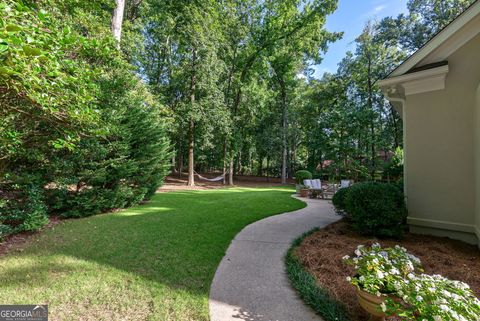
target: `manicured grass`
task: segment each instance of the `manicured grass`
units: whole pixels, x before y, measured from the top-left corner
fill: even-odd
[[[51,320],[202,320],[208,320],[208,293],[215,271],[231,240],[246,225],[268,216],[305,207],[303,203],[291,197],[293,190],[282,188],[256,189],[249,188],[238,188],[206,191],[188,191],[156,194],[148,204],[118,212],[65,222],[36,236],[22,251],[15,251],[0,259],[0,304],[28,304],[49,303]]]
[[[345,308],[342,304],[331,297],[329,293],[318,285],[314,277],[309,273],[308,273],[295,255],[294,251],[302,242],[304,238],[319,230],[317,229],[313,229],[294,241],[285,258],[286,268],[288,276],[292,284],[306,304],[313,308],[325,321],[350,321]]]

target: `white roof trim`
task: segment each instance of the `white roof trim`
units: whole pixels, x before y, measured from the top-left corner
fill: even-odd
[[[395,85],[413,81],[426,79],[447,74],[449,70],[449,65],[446,65],[439,67],[425,70],[412,73],[385,79],[378,82],[379,87],[391,87]]]
[[[457,18],[444,29],[428,42],[425,46],[421,48],[411,56],[403,63],[393,71],[389,77],[394,77],[402,75],[406,73],[413,68],[430,63],[444,60],[455,51],[478,34],[480,33],[480,29],[477,25],[480,21],[480,1],[478,1]],[[450,44],[446,44],[447,41],[451,39],[452,36],[461,30],[463,28],[461,37]],[[439,49],[439,52],[435,52],[435,58],[427,59],[435,50]]]

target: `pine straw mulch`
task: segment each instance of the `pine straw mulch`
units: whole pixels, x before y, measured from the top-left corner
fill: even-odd
[[[4,238],[0,240],[0,257],[8,253],[13,250],[19,251],[23,251],[23,247],[25,244],[33,239],[45,230],[52,228],[57,225],[65,221],[65,219],[58,216],[49,216],[49,223],[41,228],[40,230],[36,231],[25,231],[18,233],[9,235]]]
[[[319,285],[328,291],[332,297],[344,304],[352,321],[363,321],[368,320],[368,316],[357,302],[354,287],[346,281],[346,277],[354,274],[353,267],[345,266],[342,261],[342,256],[352,255],[358,244],[370,245],[377,241],[384,247],[391,247],[398,244],[404,247],[411,253],[420,258],[427,274],[439,274],[451,279],[462,281],[470,285],[475,294],[480,298],[480,250],[475,246],[446,238],[408,234],[401,241],[391,240],[380,240],[363,236],[352,230],[345,220],[341,220],[326,227],[306,237],[300,246],[295,249],[295,254],[308,272],[314,275]],[[393,317],[386,320],[399,320]]]

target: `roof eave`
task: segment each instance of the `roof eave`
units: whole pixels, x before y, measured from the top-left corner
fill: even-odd
[[[451,23],[441,31],[421,48],[412,55],[400,65],[390,74],[388,78],[393,78],[405,74],[416,67],[430,55],[448,41],[454,35],[474,20],[478,20],[480,23],[480,1],[477,1]],[[463,41],[457,41],[452,44],[452,48],[446,48],[444,56],[447,56],[471,39],[480,32],[479,28],[471,26],[470,30],[466,31],[464,39],[460,39]],[[443,57],[438,60],[444,60],[448,57]]]

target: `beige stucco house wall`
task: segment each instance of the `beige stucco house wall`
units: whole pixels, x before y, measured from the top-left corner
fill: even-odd
[[[476,196],[475,194],[476,202],[476,221],[475,230],[478,237],[480,240],[480,83],[477,89],[476,100],[476,106],[474,115],[475,129],[475,159],[474,157],[475,165],[475,174]]]
[[[476,3],[400,66],[386,79],[379,82],[387,98],[402,115],[404,131],[405,175],[405,190],[407,205],[409,212],[408,222],[412,232],[431,234],[445,236],[479,244],[480,236],[480,1]]]

